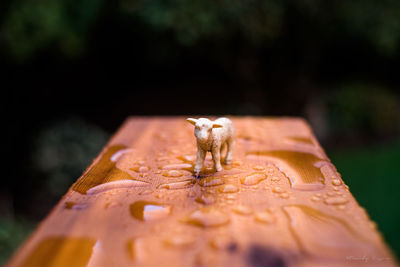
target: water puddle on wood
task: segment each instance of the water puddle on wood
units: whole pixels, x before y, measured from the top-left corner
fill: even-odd
[[[315,165],[325,160],[311,153],[285,150],[272,150],[270,151],[252,151],[247,153],[248,156],[253,156],[266,157],[274,161],[278,167],[288,178],[293,189],[309,191],[322,189],[324,187],[325,181],[324,177],[319,167],[315,166]]]
[[[153,221],[161,219],[166,217],[170,215],[172,211],[172,206],[168,205],[166,205],[154,202],[142,201],[137,201],[130,205],[130,212],[132,216],[133,217],[139,220],[144,221]]]
[[[343,255],[353,255],[358,256],[361,250],[368,256],[369,250],[372,254],[373,249],[370,246],[369,242],[359,233],[345,220],[339,217],[336,217],[311,207],[303,205],[287,205],[282,208],[288,219],[289,229],[303,251],[309,254],[324,258],[337,258],[342,259]]]
[[[56,237],[50,237],[45,239],[38,244],[23,262],[21,266],[26,267],[48,267],[52,266],[63,267],[86,267],[92,254],[92,251],[96,241],[88,238],[71,238],[54,236]]]
[[[114,145],[109,147],[102,155],[100,159],[81,176],[75,184],[73,184],[72,189],[82,194],[86,194],[91,188],[110,182],[121,180],[133,180],[133,177],[127,172],[120,169],[116,167],[116,162],[111,159],[117,160],[115,158],[121,157],[117,153],[121,154],[121,150],[126,152],[126,146],[122,145]],[[124,186],[128,186],[128,184],[124,184]],[[115,157],[116,154],[119,157]]]

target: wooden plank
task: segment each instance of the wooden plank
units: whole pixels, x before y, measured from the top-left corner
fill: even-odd
[[[10,260],[8,266],[214,266],[355,266],[368,264],[374,266],[396,266],[396,261],[363,208],[358,205],[304,120],[295,118],[266,118],[240,117],[232,119],[237,131],[233,163],[217,174],[212,171],[211,156],[207,155],[206,168],[200,180],[193,177],[193,166],[196,150],[193,127],[181,117],[159,118],[133,118],[128,119],[100,154],[60,201],[38,228]]]

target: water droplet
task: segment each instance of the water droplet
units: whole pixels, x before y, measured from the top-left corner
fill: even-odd
[[[130,149],[131,148],[125,148],[127,149],[122,149],[113,154],[110,159],[112,162],[116,162],[123,154],[128,153],[134,150]]]
[[[228,185],[224,185],[223,187],[219,188],[219,191],[222,193],[235,193],[239,191],[238,187],[234,185],[230,184],[226,184]]]
[[[129,240],[126,245],[128,254],[130,259],[135,261],[139,263],[142,263],[146,261],[151,254],[148,250],[145,245],[144,239],[142,238],[136,238]]]
[[[302,137],[292,136],[294,137],[288,136],[290,137],[286,137],[286,139],[301,143],[310,144],[312,145],[313,144],[313,140],[309,137]]]
[[[346,209],[346,206],[344,205],[339,205],[338,204],[337,209],[342,210]]]
[[[227,204],[232,205],[234,202],[234,200],[227,200]]]
[[[322,194],[320,193],[315,193],[314,196],[318,197],[322,197]]]
[[[230,200],[235,200],[236,199],[236,195],[231,194],[227,194],[226,196],[225,194],[225,199]]]
[[[190,163],[194,162],[196,159],[196,155],[185,155],[183,156],[178,156],[177,158],[183,161],[183,162]]]
[[[171,170],[167,171],[164,171],[162,174],[163,176],[168,177],[179,177],[183,176],[183,173],[181,171],[177,170]]]
[[[186,163],[179,163],[175,164],[169,164],[162,167],[163,170],[189,170],[193,168],[192,164]]]
[[[164,195],[162,193],[158,193],[154,195],[156,196],[155,197],[159,199],[161,199]]]
[[[120,205],[118,202],[107,202],[105,206],[104,207],[105,209],[109,209],[108,208]]]
[[[321,200],[320,199],[320,198],[316,196],[312,196],[314,197],[311,197],[311,200],[316,202]]]
[[[280,196],[281,198],[285,199],[289,198],[289,194],[287,193],[281,193]]]
[[[267,172],[268,174],[272,174],[274,172],[273,167],[268,166],[267,168]]]
[[[147,166],[142,166],[139,168],[139,172],[144,173],[142,172],[147,172],[151,169]]]
[[[238,205],[233,208],[233,210],[234,212],[241,215],[249,215],[253,212],[252,211],[248,206],[242,205]]]
[[[167,217],[167,216],[171,214],[172,208],[170,205],[164,205],[157,203],[153,202],[141,201],[137,201],[130,205],[130,211],[132,216],[137,219],[143,221],[151,221],[156,220]]]
[[[65,201],[65,206],[64,206],[66,209],[79,210],[85,209],[87,206],[87,204],[79,204],[71,201],[67,201],[66,203]]]
[[[216,189],[211,187],[212,188],[201,188],[202,193],[203,192],[206,192],[211,194],[215,194],[217,192]]]
[[[283,193],[286,191],[284,189],[278,186],[275,186],[272,191],[275,193]]]
[[[332,205],[339,205],[344,204],[348,202],[348,198],[347,200],[346,198],[337,196],[338,197],[330,197],[325,199],[324,202],[325,204]]]
[[[204,195],[202,195],[198,197],[197,197],[195,201],[202,204],[206,205],[210,205],[210,204],[214,203],[215,199],[212,195],[208,194]]]
[[[188,216],[184,221],[188,223],[196,226],[207,227],[215,227],[225,225],[229,223],[230,221],[229,217],[225,214],[221,212],[218,210],[210,208],[203,208],[195,211]]]
[[[271,181],[275,182],[280,181],[280,177],[276,176],[273,176],[271,179]]]
[[[169,151],[171,154],[179,154],[180,153],[179,150],[175,149],[173,149]]]
[[[247,185],[253,185],[257,184],[263,180],[267,178],[265,174],[261,173],[257,173],[243,177],[240,179],[242,184]]]
[[[89,195],[97,194],[103,192],[108,191],[114,189],[128,188],[135,187],[140,187],[147,186],[150,184],[148,183],[143,181],[133,180],[117,180],[115,181],[109,182],[102,184],[96,186],[89,189],[86,193]]]
[[[204,187],[215,186],[224,184],[224,180],[223,180],[219,178],[210,177],[206,177],[198,181],[198,183],[199,185]]]
[[[130,170],[132,170],[136,172],[143,173],[147,172],[151,169],[147,166],[141,166],[137,165],[130,168]]]
[[[162,156],[158,158],[157,157],[156,161],[165,161],[169,160],[169,157],[167,156]]]
[[[195,243],[195,238],[186,234],[184,235],[180,234],[176,234],[165,239],[164,242],[167,246],[176,247],[189,247]]]
[[[257,171],[261,171],[265,170],[265,167],[260,165],[256,165],[258,166],[254,166],[253,169]]]
[[[338,186],[342,184],[341,180],[337,179],[333,179],[335,180],[332,180],[332,184],[336,186]]]
[[[67,209],[72,209],[73,206],[77,204],[75,202],[67,201],[69,202],[65,202],[65,206],[63,206]]]
[[[218,262],[217,258],[215,254],[216,253],[208,253],[200,252],[196,254],[195,253],[193,260],[193,266],[218,266],[217,262]]]
[[[334,196],[337,194],[334,192],[327,192],[326,195],[329,196]]]
[[[255,219],[256,221],[268,224],[271,224],[275,222],[276,220],[275,216],[269,211],[263,211],[255,214]]]
[[[157,188],[162,189],[171,189],[173,190],[178,189],[182,189],[191,187],[195,184],[195,180],[191,179],[189,180],[181,181],[177,182],[167,183],[159,185]]]
[[[232,250],[232,251],[236,250],[237,246],[237,245],[233,238],[229,236],[225,235],[217,235],[210,241],[210,245],[213,249],[220,250]]]
[[[242,161],[236,160],[232,162],[232,165],[237,166],[241,166],[243,164]]]

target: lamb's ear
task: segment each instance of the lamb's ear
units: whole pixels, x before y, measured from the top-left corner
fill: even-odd
[[[191,118],[187,118],[186,120],[193,125],[195,125],[197,121],[196,119]]]
[[[217,123],[213,123],[213,127],[211,128],[221,128],[224,126],[222,125]]]

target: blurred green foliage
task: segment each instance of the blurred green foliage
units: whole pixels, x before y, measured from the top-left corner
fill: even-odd
[[[80,53],[84,48],[85,43],[87,39],[85,35],[98,18],[102,4],[102,0],[29,0],[27,1],[13,1],[9,7],[3,22],[1,32],[9,50],[10,50],[17,60],[28,58],[38,51],[47,48],[52,45],[56,46],[61,53],[71,56]]]
[[[54,196],[57,198],[66,192],[71,185],[91,163],[91,160],[95,158],[107,141],[108,136],[103,130],[80,119],[76,118],[69,118],[57,122],[44,128],[38,135],[34,144],[34,150],[32,154],[32,173],[38,173],[39,177],[44,180],[44,188],[39,189],[42,195],[45,192]]]
[[[368,134],[372,134],[376,136],[385,136],[397,133],[400,129],[400,104],[396,94],[385,87],[372,84],[373,83],[345,83],[336,90],[332,90],[325,95],[325,103],[329,114],[327,119],[330,125],[330,135],[342,135],[345,137],[353,136],[362,137]]]
[[[344,181],[350,188],[350,190],[361,206],[365,207],[372,220],[376,221],[378,226],[378,230],[382,232],[386,240],[390,245],[396,254],[400,257],[400,242],[399,235],[400,215],[398,206],[400,182],[399,176],[400,170],[399,162],[400,156],[400,138],[396,141],[388,142],[382,145],[371,145],[354,149],[332,149],[327,151],[329,156],[341,174]]]
[[[285,34],[288,24],[296,24],[296,19],[300,17],[309,21],[309,26],[302,24],[298,25],[298,32],[307,39],[313,30],[320,43],[324,41],[330,42],[336,37],[345,34],[364,40],[383,54],[390,55],[398,53],[400,33],[400,2],[395,0],[383,0],[379,1],[365,0],[334,1],[298,0],[293,1],[263,0],[238,1],[234,2],[223,0],[216,1],[210,0],[199,1],[181,0],[166,1],[162,0],[115,0],[112,5],[107,5],[101,0],[20,0],[11,2],[2,21],[1,34],[6,45],[16,59],[25,59],[46,48],[56,47],[59,52],[68,56],[79,54],[89,41],[90,31],[99,24],[102,14],[114,12],[116,17],[124,17],[126,24],[135,27],[138,22],[148,25],[150,30],[157,32],[173,32],[178,44],[190,46],[202,40],[212,40],[219,42],[223,40],[232,41],[239,37],[250,44],[261,45],[272,43]]]
[[[102,148],[106,143],[109,137],[102,129],[79,118],[73,117],[60,119],[41,128],[35,137],[32,146],[32,151],[30,154],[29,179],[25,178],[24,182],[30,184],[29,188],[30,192],[28,201],[21,196],[13,196],[18,199],[13,199],[11,195],[6,196],[1,199],[3,206],[12,208],[14,210],[5,210],[8,214],[0,218],[0,267],[10,257],[12,252],[16,249],[34,228],[38,222],[32,214],[36,213],[43,214],[47,213],[49,208],[54,205],[90,164],[93,159],[99,154]],[[22,213],[15,207],[16,203],[20,198],[26,201],[25,207],[29,208],[29,212]],[[21,180],[16,179],[16,183],[21,184]],[[34,180],[33,184],[30,180]]]
[[[1,218],[0,221],[0,265],[2,266],[10,256],[26,238],[30,232],[34,229],[36,223],[30,221],[25,219],[19,219]]]
[[[393,54],[398,52],[400,33],[400,2],[395,0],[386,0],[380,1],[366,0],[353,0],[349,1],[334,1],[340,4],[340,17],[349,34],[354,34],[364,38],[374,45],[377,49],[386,54]]]
[[[144,22],[152,26],[155,30],[159,31],[166,30],[174,32],[179,43],[185,45],[192,45],[202,39],[212,38],[221,39],[227,39],[233,35],[238,34],[242,35],[245,39],[255,43],[270,39],[274,39],[279,33],[282,25],[284,6],[281,1],[276,0],[260,1],[212,1],[208,0],[204,1],[191,1],[185,0],[163,1],[128,1],[123,1],[121,11],[125,14],[140,18]]]

